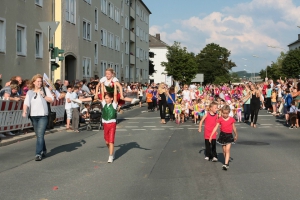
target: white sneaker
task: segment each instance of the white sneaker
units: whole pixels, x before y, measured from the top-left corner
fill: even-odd
[[[82,101],[78,99],[73,99],[70,101],[76,102],[74,103],[82,104]]]
[[[217,162],[219,160],[215,157],[213,157],[212,162]]]
[[[208,162],[209,158],[210,157],[205,157],[205,161],[206,159]]]
[[[6,136],[4,134],[0,133],[0,138],[5,138]]]
[[[114,156],[109,156],[108,161],[108,163],[112,163],[114,158]]]
[[[16,135],[11,132],[6,132],[6,134],[10,136],[13,136]]]
[[[139,103],[140,100],[136,98],[133,98],[131,102],[131,104],[134,104]]]

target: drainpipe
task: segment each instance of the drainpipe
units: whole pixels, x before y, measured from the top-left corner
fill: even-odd
[[[130,59],[131,55],[129,51],[129,82],[130,84],[131,75],[130,71],[131,73],[131,66]],[[129,19],[130,21],[131,12],[131,8],[130,10],[131,6],[130,1],[129,3]],[[129,27],[129,48],[130,46],[130,41],[131,31],[130,33],[131,29],[130,30],[131,27]],[[129,25],[130,26],[130,22]],[[126,28],[125,29],[126,31]],[[130,52],[130,49],[129,50]],[[126,52],[125,53],[126,55]]]

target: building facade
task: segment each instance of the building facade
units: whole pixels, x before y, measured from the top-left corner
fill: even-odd
[[[289,49],[289,50],[300,49],[300,34],[298,34],[298,40],[297,40],[294,42],[288,45]]]
[[[39,26],[38,22],[43,21],[56,21],[60,22],[58,27],[51,41],[54,46],[64,50],[64,55],[65,59],[58,64],[61,66],[52,72],[52,80],[59,79],[66,79],[71,81],[78,79],[94,77],[96,75],[100,77],[104,75],[106,68],[113,68],[116,73],[116,77],[125,82],[144,82],[148,81],[148,58],[149,40],[148,36],[149,28],[149,16],[151,13],[142,0],[28,0],[17,0],[17,7],[15,1],[4,0],[5,7],[0,6],[0,74],[2,74],[2,80],[7,81],[11,76],[18,75],[28,78],[37,73],[48,73],[49,69],[48,42],[46,37],[40,37],[42,42],[41,49],[41,58],[36,57],[37,53],[34,54],[37,41],[35,32],[38,32],[43,36]],[[28,53],[25,55],[19,55],[16,53],[17,43],[17,29],[19,23],[27,31],[24,37],[26,46],[24,47]],[[10,28],[13,24],[16,28],[14,30]],[[19,69],[19,64],[23,66],[22,70]],[[3,46],[7,47],[3,51]]]
[[[47,48],[48,42],[38,22],[43,21],[53,21],[52,15],[53,17],[52,1],[34,0],[18,0],[14,1],[8,0],[1,0],[0,13],[0,75],[1,73],[0,83],[2,86],[13,76],[19,76],[30,79],[34,74],[48,72],[49,66]]]
[[[167,51],[168,51],[167,48],[168,45],[160,39],[160,34],[156,34],[155,36],[151,35],[149,35],[149,43],[150,52],[153,52],[154,54],[154,58],[150,59],[152,60],[154,65],[154,69],[157,71],[151,75],[149,79],[151,79],[149,80],[156,83],[160,83],[163,82],[169,85],[172,85],[172,77],[168,76],[167,77],[167,72],[165,71],[165,67],[161,65],[162,62],[166,62],[168,61],[166,57]]]

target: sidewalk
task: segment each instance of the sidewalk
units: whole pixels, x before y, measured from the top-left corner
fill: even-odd
[[[2,140],[0,143],[0,147],[5,146],[22,141],[30,139],[35,138],[35,133],[32,128],[28,130],[30,131],[30,132],[18,134],[17,132],[15,136],[6,136],[6,138],[2,138]],[[45,135],[63,131],[67,130],[64,124],[63,125],[59,124],[60,125],[55,126],[54,129],[48,130],[47,129]],[[127,111],[132,109],[138,106],[138,104],[134,105],[127,105],[123,107],[122,108],[123,111]],[[79,128],[79,130],[86,130],[86,126],[85,124],[81,124]]]

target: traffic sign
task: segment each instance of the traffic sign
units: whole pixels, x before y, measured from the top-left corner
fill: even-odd
[[[51,38],[52,38],[60,22],[58,21],[54,21],[50,22],[39,22],[39,24],[44,33],[46,37],[50,39]],[[48,27],[50,27],[50,34],[48,28]]]

